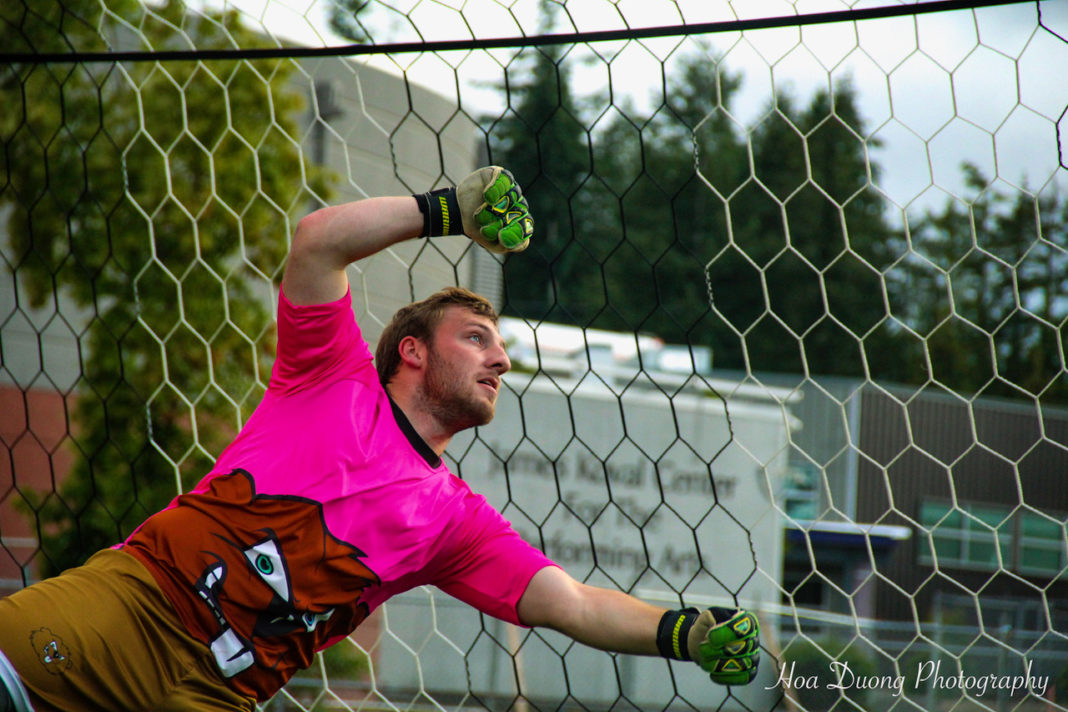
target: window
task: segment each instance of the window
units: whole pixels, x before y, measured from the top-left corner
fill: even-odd
[[[783,509],[790,518],[801,520],[816,520],[820,514],[820,494],[821,472],[818,467],[810,463],[791,465],[787,471],[780,494]]]
[[[1040,572],[1059,572],[1065,565],[1064,523],[1052,520],[1033,512],[1022,512],[1021,515],[1019,551],[1019,568],[1025,572],[1033,571]]]
[[[1007,569],[1035,575],[1060,574],[1068,562],[1065,541],[1065,518],[1048,516],[1032,511],[982,503],[962,503],[957,507],[946,501],[930,500],[921,503],[920,524],[930,530],[933,549],[921,538],[919,562],[925,564],[985,570]]]

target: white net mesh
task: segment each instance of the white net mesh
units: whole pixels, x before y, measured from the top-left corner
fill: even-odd
[[[204,474],[263,394],[273,353],[273,303],[294,221],[322,203],[423,190],[458,180],[487,159],[513,168],[537,218],[537,241],[527,253],[501,261],[456,238],[407,243],[349,268],[358,320],[372,342],[395,309],[446,284],[466,284],[496,301],[514,365],[494,424],[456,438],[447,453],[451,467],[575,577],[666,605],[744,604],[761,616],[766,654],[758,679],[747,688],[716,688],[694,666],[595,652],[552,632],[517,630],[426,588],[397,597],[263,707],[268,710],[387,709],[1063,709],[1068,695],[1068,385],[1065,356],[1068,309],[1068,205],[1063,192],[1068,151],[1068,3],[904,5],[871,20],[812,14],[880,11],[864,2],[383,2],[48,0],[6,3],[1,10],[0,214],[4,264],[0,303],[0,579],[11,592],[107,546]],[[551,33],[613,33],[545,43],[530,40]]]

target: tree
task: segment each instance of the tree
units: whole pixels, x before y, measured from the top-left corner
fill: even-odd
[[[717,262],[709,267],[709,281],[718,310],[743,336],[751,369],[857,376],[904,377],[902,351],[915,346],[895,332],[890,322],[883,276],[903,247],[884,217],[885,201],[870,185],[880,177],[879,165],[869,163],[855,89],[847,82],[839,82],[832,92],[818,91],[800,111],[792,95],[777,94],[767,114],[752,130],[753,177],[730,203],[736,248],[749,259]],[[749,284],[738,287],[738,273],[745,274]],[[758,284],[756,270],[762,271],[763,284]]]
[[[339,36],[353,43],[376,44],[376,38],[385,37],[391,42],[420,42],[426,39],[423,32],[415,18],[408,14],[415,8],[399,6],[385,0],[327,0],[325,4],[326,19],[331,30]]]
[[[748,131],[734,120],[731,106],[743,81],[701,53],[682,57],[647,112],[635,110],[630,100],[594,100],[604,109],[591,120],[576,110],[558,54],[541,53],[525,84],[507,86],[511,114],[497,119],[489,135],[496,155],[509,164],[529,168],[520,178],[533,197],[543,261],[538,270],[505,266],[511,306],[519,315],[618,330],[650,332],[672,342],[712,345],[718,367],[903,378],[908,358],[920,346],[891,320],[884,279],[904,246],[884,218],[884,198],[872,188],[880,167],[870,164],[855,89],[846,82],[816,94],[802,110],[789,94],[776,95],[764,119]]]
[[[634,119],[639,114],[626,103],[596,139],[595,170],[604,187],[597,198],[602,208],[582,228],[602,265],[606,308],[596,324],[604,328],[651,332],[671,342],[705,344],[720,347],[715,327],[708,322],[709,302],[705,268],[728,245],[727,197],[743,182],[747,165],[745,149],[728,110],[742,79],[697,54],[683,58],[675,72],[665,75],[665,89],[652,97],[654,109],[647,118]]]
[[[1068,205],[1054,183],[1046,193],[1035,195],[1025,189],[1007,193],[1000,191],[973,165],[964,165],[965,188],[976,197],[970,200],[948,199],[940,211],[927,211],[913,229],[914,252],[895,275],[894,290],[902,295],[900,300],[923,306],[906,312],[906,323],[926,339],[925,360],[930,363],[931,378],[957,392],[1018,397],[1025,394],[1063,403],[1068,395],[1063,356],[1068,308],[1063,296],[1068,290]]]
[[[504,270],[507,314],[539,320],[546,319],[576,323],[590,318],[587,309],[567,297],[576,271],[589,266],[589,255],[576,240],[576,214],[582,210],[581,193],[590,174],[590,154],[589,135],[572,92],[569,52],[559,45],[522,50],[509,65],[501,89],[507,98],[504,114],[485,118],[492,162],[509,167],[522,187],[534,214],[537,238],[520,260],[506,260]],[[545,33],[551,26],[550,4],[541,3],[540,32]],[[513,76],[525,77],[516,82]]]
[[[287,80],[293,67],[288,62],[218,62],[8,65],[0,81],[1,162],[0,213],[6,214],[14,276],[35,306],[74,304],[93,313],[79,334],[84,364],[68,429],[77,460],[67,480],[54,491],[31,499],[29,507],[38,522],[47,573],[75,564],[94,551],[114,543],[188,484],[205,474],[220,446],[231,436],[263,391],[272,337],[268,292],[280,272],[287,246],[289,217],[323,192],[322,179],[304,162],[295,144],[293,118],[302,101]],[[102,50],[110,46],[149,48],[254,46],[261,40],[239,26],[237,14],[190,13],[180,0],[149,8],[131,0],[110,3],[107,14],[96,0],[65,0],[4,7],[0,41],[12,51]]]
[[[335,33],[353,42],[361,42],[370,39],[370,33],[364,23],[369,0],[332,0],[327,7],[328,24]]]
[[[705,331],[696,327],[708,310],[703,265],[710,257],[708,232],[724,233],[724,204],[704,184],[737,181],[743,151],[722,108],[739,85],[738,77],[710,72],[703,57],[685,61],[678,75],[670,77],[653,116],[640,118],[631,101],[614,102],[604,95],[590,98],[590,106],[608,107],[592,120],[572,95],[567,52],[553,45],[528,54],[521,83],[505,83],[508,111],[492,119],[488,130],[494,160],[514,167],[534,210],[538,240],[520,261],[505,262],[508,314],[601,328],[651,332],[676,341],[706,342]],[[694,171],[695,150],[701,157],[701,176]]]

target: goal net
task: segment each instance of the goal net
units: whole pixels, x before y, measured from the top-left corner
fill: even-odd
[[[531,203],[537,234],[525,253],[500,259],[457,237],[406,243],[349,267],[355,314],[372,343],[396,308],[450,283],[468,286],[495,301],[512,361],[494,423],[455,437],[445,459],[527,538],[577,578],[666,606],[744,605],[761,618],[763,654],[759,676],[749,687],[716,687],[694,665],[593,651],[551,631],[520,629],[469,609],[431,587],[395,597],[264,706],[264,710],[882,710],[1043,710],[1068,708],[1068,192],[1068,4],[1061,2],[937,2],[602,0],[21,0],[0,6],[0,593],[10,593],[106,548],[205,474],[264,394],[274,353],[274,301],[295,221],[324,204],[451,185],[486,161],[510,167]]]

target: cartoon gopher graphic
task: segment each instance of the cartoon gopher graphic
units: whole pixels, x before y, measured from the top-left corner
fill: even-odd
[[[56,635],[46,626],[32,631],[30,639],[30,644],[36,652],[41,663],[50,674],[59,675],[72,667],[72,661],[70,650],[60,637]]]
[[[217,625],[208,642],[221,672],[230,679],[254,666],[272,676],[285,670],[307,667],[314,652],[330,639],[349,634],[367,615],[367,606],[357,603],[361,589],[379,580],[360,560],[364,552],[331,536],[325,525],[320,503],[297,496],[256,495],[252,478],[246,471],[238,470],[211,480],[209,491],[182,496],[184,504],[208,516],[197,520],[209,522],[207,530],[192,531],[189,535],[201,541],[200,560],[207,563],[194,587]]]

